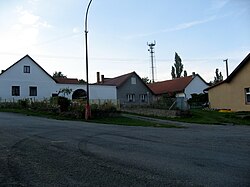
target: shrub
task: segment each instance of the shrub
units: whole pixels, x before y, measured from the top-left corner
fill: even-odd
[[[21,99],[23,100],[18,100],[18,105],[22,108],[28,108],[28,107],[30,104],[30,100],[28,99]]]
[[[60,96],[58,98],[58,104],[60,107],[60,111],[63,112],[70,110],[69,109],[70,104],[71,102],[68,98]]]

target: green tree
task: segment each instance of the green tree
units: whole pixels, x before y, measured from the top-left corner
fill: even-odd
[[[184,70],[184,77],[187,77],[187,72],[188,71]]]
[[[79,81],[80,84],[85,84],[87,82],[85,80],[81,79]]]
[[[67,78],[67,76],[63,74],[63,73],[59,71],[60,72],[55,71],[53,74],[53,78]]]
[[[183,71],[183,66],[182,61],[179,55],[175,52],[175,62],[173,67],[172,65],[172,69],[171,74],[173,79],[176,78],[182,77],[181,76],[181,75]]]
[[[215,71],[214,83],[213,81],[214,85],[215,84],[220,82],[223,81],[223,77],[221,71],[220,73],[218,67]]]
[[[151,82],[148,77],[144,77],[143,76],[142,81],[147,84],[151,83]]]
[[[64,98],[66,94],[67,96],[71,94],[72,90],[71,88],[61,88],[58,93],[58,94],[62,93],[64,96]]]
[[[175,73],[175,69],[172,65],[172,72],[171,70],[172,79],[175,79],[176,77]]]

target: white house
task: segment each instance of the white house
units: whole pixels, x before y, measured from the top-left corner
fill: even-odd
[[[182,97],[187,99],[191,98],[191,94],[195,94],[194,93],[198,94],[203,93],[203,90],[209,86],[199,74],[192,73],[194,74],[186,77],[182,77],[170,80],[169,80],[148,84],[149,88],[153,91],[156,96],[156,97],[160,97],[164,94],[169,94],[167,95],[178,97]]]
[[[46,98],[48,99],[52,96],[57,95],[61,89],[68,88],[73,90],[70,95],[64,95],[70,99],[86,95],[86,84],[80,84],[77,79],[69,79],[65,78],[64,80],[60,79],[55,79],[50,75],[37,63],[28,55],[26,55],[7,69],[3,71],[0,75],[0,101],[10,101],[28,98],[36,100],[42,100]],[[114,86],[89,84],[89,94],[90,100],[117,100],[116,87]]]
[[[156,100],[160,98],[165,94],[176,98],[176,106],[181,109],[185,110],[189,108],[188,103],[187,105],[187,100],[191,98],[193,93],[194,94],[198,94],[203,93],[203,90],[208,87],[208,85],[199,74],[197,74],[193,73],[193,75],[177,78],[175,79],[158,82],[152,83],[153,84],[148,84],[149,88],[154,92],[156,99]]]

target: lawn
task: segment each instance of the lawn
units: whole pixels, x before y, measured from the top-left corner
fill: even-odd
[[[179,128],[181,127],[171,124],[162,124],[154,122],[147,121],[138,119],[133,119],[121,116],[118,116],[114,117],[107,117],[92,119],[87,122],[90,122],[106,124],[114,124],[119,125],[134,126],[153,127],[173,128]],[[85,121],[82,119],[78,119],[70,117],[64,116],[60,116],[60,115],[49,112],[45,112],[29,110],[25,109],[6,109],[0,108],[0,112],[8,112],[19,113],[24,114],[30,116],[36,116],[49,118],[53,119],[64,120]]]
[[[96,119],[92,119],[91,122],[99,123],[110,124],[122,125],[131,126],[136,126],[151,127],[155,127],[172,128],[180,128],[182,127],[171,124],[162,124],[154,122],[147,121],[138,119],[133,119],[122,116],[118,116],[116,117],[111,117]]]
[[[238,112],[236,113],[232,112],[228,112],[210,111],[197,109],[193,109],[192,111],[191,109],[191,116],[189,117],[184,117],[176,118],[173,120],[184,122],[192,123],[209,124],[223,124],[242,125],[250,125],[250,113],[248,112]]]

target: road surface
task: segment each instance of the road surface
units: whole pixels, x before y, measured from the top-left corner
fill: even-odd
[[[0,186],[116,186],[230,186],[250,186],[250,126],[245,126],[193,125],[188,128],[159,128],[106,125],[72,121],[64,121],[7,113],[0,113]]]

